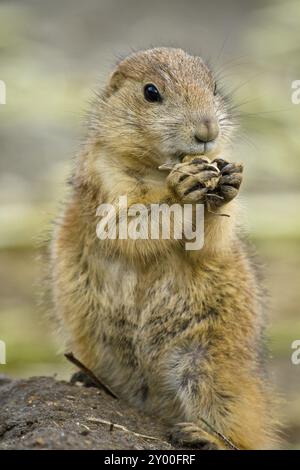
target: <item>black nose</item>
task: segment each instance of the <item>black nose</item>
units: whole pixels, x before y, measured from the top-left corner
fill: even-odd
[[[216,119],[204,119],[204,120],[200,122],[195,130],[195,135],[194,133],[195,140],[199,143],[206,143],[212,141],[216,139],[219,133],[219,128],[218,123]]]

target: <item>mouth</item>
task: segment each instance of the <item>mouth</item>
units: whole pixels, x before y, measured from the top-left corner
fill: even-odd
[[[184,151],[180,150],[165,155],[165,162],[158,167],[159,170],[169,170],[173,168],[177,164],[193,160],[194,158],[198,158],[205,159],[208,163],[212,161],[216,156],[218,152],[217,147],[215,142],[205,142],[201,145],[198,145],[197,148],[189,148]]]
[[[193,158],[206,156],[204,157],[209,158],[209,151],[205,151],[205,148],[204,151],[199,151],[181,152],[177,152],[172,155],[170,159],[170,163],[171,161],[174,163],[182,163],[183,161],[187,156]]]
[[[177,151],[170,155],[170,161],[178,163],[181,163],[182,161],[187,155],[193,157],[201,156],[205,156],[206,158],[210,159],[214,157],[217,151],[218,147],[215,141],[212,142],[208,141],[194,148],[187,149],[186,151]]]

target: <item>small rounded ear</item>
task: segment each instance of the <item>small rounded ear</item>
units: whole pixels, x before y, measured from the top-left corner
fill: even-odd
[[[121,86],[125,79],[125,77],[123,73],[118,70],[116,70],[111,74],[107,88],[107,95],[109,96],[116,92]]]

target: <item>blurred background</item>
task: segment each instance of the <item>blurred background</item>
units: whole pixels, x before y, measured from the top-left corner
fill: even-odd
[[[244,209],[244,222],[263,266],[266,287],[269,293],[268,306],[270,325],[271,372],[284,401],[281,408],[286,427],[287,448],[300,448],[300,367],[291,363],[291,341],[300,338],[299,304],[300,228],[299,212],[300,194],[300,105],[291,104],[292,82],[300,78],[300,3],[296,1],[247,1],[155,0],[149,2],[138,0],[54,0],[50,2],[36,0],[0,1],[0,79],[6,83],[7,103],[0,106],[0,337],[7,344],[7,365],[0,365],[0,372],[22,377],[47,374],[68,377],[71,368],[56,352],[55,343],[42,316],[42,310],[36,302],[40,274],[38,242],[48,231],[65,191],[65,180],[83,134],[82,122],[92,90],[104,81],[118,57],[134,49],[158,45],[178,46],[208,59],[228,92],[233,92],[233,101],[241,115],[241,128],[233,148],[233,159],[244,161],[245,175],[241,198]]]

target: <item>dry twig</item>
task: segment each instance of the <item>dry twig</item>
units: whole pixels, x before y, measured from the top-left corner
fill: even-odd
[[[204,418],[200,418],[200,419],[211,431],[214,434],[218,437],[232,450],[240,450],[235,444],[231,442],[228,438],[218,431],[214,429],[212,425],[205,420]]]
[[[85,373],[95,384],[98,388],[103,390],[108,394],[114,398],[116,399],[118,398],[116,394],[110,389],[110,387],[103,383],[95,374],[76,358],[72,352],[64,354],[67,359]]]
[[[137,437],[150,440],[154,440],[166,443],[166,444],[170,445],[170,443],[161,440],[160,438],[142,434],[132,431],[124,426],[119,424],[113,423],[109,421],[102,419],[91,417],[87,418],[87,420],[92,423],[97,424],[103,424],[109,426],[111,432],[114,429],[118,429],[124,432],[132,434],[136,436]]]

